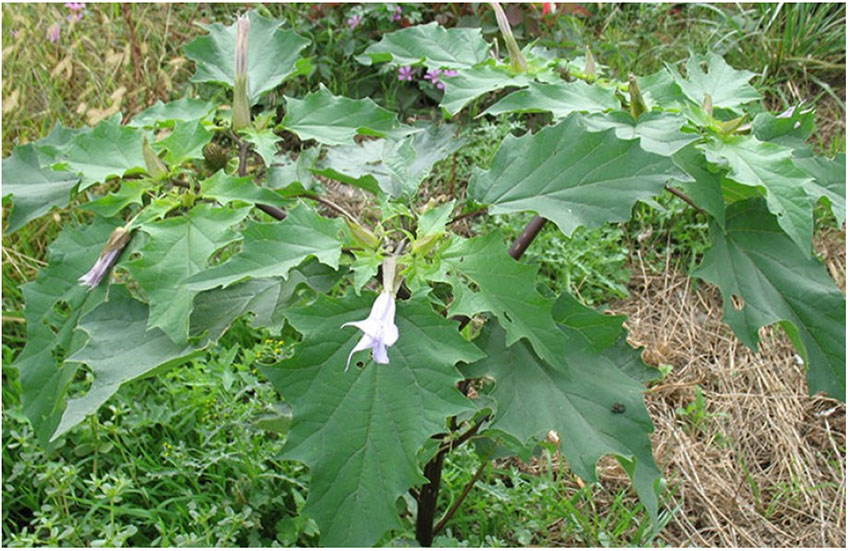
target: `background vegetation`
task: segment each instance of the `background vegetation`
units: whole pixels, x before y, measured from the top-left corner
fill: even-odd
[[[536,239],[523,261],[542,263],[541,283],[569,287],[587,303],[628,314],[632,344],[646,346],[645,359],[668,374],[648,392],[648,403],[656,425],[655,456],[668,482],[662,531],[654,533],[615,461],[600,463],[600,484],[583,485],[556,453],[525,464],[517,459],[489,462],[464,505],[435,543],[439,545],[646,545],[844,546],[846,455],[844,405],[806,394],[803,374],[792,349],[779,332],[769,333],[758,356],[745,349],[720,321],[720,299],[711,287],[694,288],[683,275],[702,253],[706,221],[675,198],[659,197],[654,205],[637,205],[629,222],[577,233],[569,241],[551,227]],[[33,279],[46,258],[46,246],[75,215],[69,210],[52,213],[3,239],[2,542],[4,546],[225,546],[311,545],[316,543],[316,525],[300,514],[310,477],[302,465],[277,459],[283,441],[263,423],[276,394],[252,367],[257,360],[285,356],[295,335],[269,335],[241,323],[203,356],[161,377],[127,384],[101,411],[46,450],[39,447],[20,408],[18,374],[9,366],[24,344],[22,284]],[[586,4],[560,5],[557,15],[543,15],[539,5],[506,5],[518,40],[570,52],[590,46],[598,61],[620,77],[657,71],[663,62],[681,64],[691,50],[721,52],[732,65],[758,73],[754,83],[775,111],[800,103],[816,107],[819,131],[813,138],[817,151],[829,155],[845,151],[845,5]],[[180,48],[204,30],[197,23],[230,20],[246,6],[205,4],[91,4],[78,11],[62,5],[2,5],[3,157],[16,145],[45,136],[57,121],[66,126],[92,125],[118,111],[127,119],[154,102],[210,91],[187,82],[193,69]],[[402,20],[394,21],[397,4],[345,5],[256,5],[310,38],[315,73],[291,82],[277,93],[298,97],[324,83],[334,94],[371,98],[410,117],[436,117],[436,90],[421,83],[400,83],[394,73],[360,65],[353,57],[384,32],[418,22],[481,26],[489,38],[495,36],[495,23],[486,4],[402,5]],[[462,193],[473,167],[486,165],[503,137],[522,128],[504,119],[471,121],[462,113],[471,145],[436,167],[425,187],[428,194]],[[815,247],[843,291],[845,276],[845,234],[820,223]],[[444,506],[462,491],[479,465],[473,454],[454,455],[444,474]],[[494,218],[469,224],[469,233],[500,227],[509,235],[519,233],[526,220]],[[410,541],[413,528],[386,537],[386,545]]]

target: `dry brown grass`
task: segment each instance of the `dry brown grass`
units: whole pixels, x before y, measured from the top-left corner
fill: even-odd
[[[615,313],[628,315],[627,324],[633,344],[645,347],[644,357],[651,365],[670,364],[674,370],[647,394],[647,405],[656,427],[652,437],[656,458],[672,492],[667,504],[678,508],[660,538],[675,546],[769,547],[845,547],[846,405],[821,396],[809,397],[800,360],[787,338],[779,329],[763,328],[759,354],[744,347],[722,321],[722,299],[715,287],[695,284],[686,276],[671,270],[661,275],[648,275],[638,267],[632,282],[632,297],[613,306]],[[815,245],[843,290],[846,264],[843,232],[821,231]],[[708,416],[698,427],[688,426],[675,410],[694,402],[694,385],[702,387]],[[624,482],[614,462],[603,462],[602,479]]]

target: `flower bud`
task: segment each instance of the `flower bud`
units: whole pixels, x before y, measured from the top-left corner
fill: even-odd
[[[719,128],[720,132],[725,135],[729,135],[739,129],[746,119],[747,115],[745,114],[741,116],[731,120],[720,123]]]
[[[596,78],[596,71],[595,62],[589,45],[586,45],[586,52],[585,50],[586,58],[586,63],[584,71],[585,75]]]
[[[704,112],[709,116],[707,117],[713,117],[713,105],[711,96],[709,93],[705,93],[702,107]]]
[[[251,122],[250,108],[248,100],[247,58],[248,52],[248,38],[250,26],[250,21],[247,15],[243,15],[238,18],[237,25],[236,53],[234,83],[234,96],[232,110],[232,129],[236,131],[249,126]]]
[[[512,69],[516,72],[524,72],[528,70],[527,64],[512,33],[508,19],[504,11],[498,2],[490,2],[495,12],[496,20],[504,40],[508,49],[511,60]]]
[[[132,236],[132,232],[125,227],[118,227],[112,233],[99,257],[91,269],[85,274],[78,279],[78,283],[94,288],[101,282],[103,278],[115,262],[122,251]]]
[[[360,245],[368,249],[375,249],[379,246],[380,242],[374,233],[356,222],[351,220],[348,217],[344,217],[345,222],[349,229],[355,241]]]
[[[631,113],[636,121],[640,115],[648,111],[647,107],[642,96],[638,83],[634,75],[630,73],[629,79],[630,109]]]
[[[418,239],[411,244],[411,251],[415,254],[425,256],[437,245],[444,234],[444,232],[434,232]]]
[[[146,136],[143,139],[142,152],[148,174],[155,180],[161,179],[168,174],[168,170],[164,163],[159,158],[150,145]]]

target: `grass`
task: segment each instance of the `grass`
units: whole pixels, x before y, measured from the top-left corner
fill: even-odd
[[[34,278],[50,244],[71,215],[49,214],[3,240],[3,544],[10,546],[310,546],[318,544],[316,524],[301,514],[310,475],[302,465],[278,459],[284,439],[257,422],[270,416],[278,396],[255,372],[255,363],[286,353],[286,345],[242,322],[205,355],[160,377],[127,383],[99,412],[47,450],[38,446],[20,407],[17,373],[9,366],[25,341],[21,284]],[[45,136],[57,120],[67,126],[92,125],[117,110],[128,116],[158,100],[174,99],[192,91],[190,66],[180,48],[203,30],[192,22],[228,21],[242,6],[207,4],[89,4],[82,20],[70,24],[63,5],[3,5],[3,156],[15,145]],[[758,88],[771,94],[774,107],[805,100],[818,105],[817,150],[831,155],[844,149],[844,5],[787,4],[780,9],[758,5],[688,5],[680,9],[661,4],[615,5],[588,5],[589,15],[562,15],[540,43],[568,50],[590,44],[597,58],[617,75],[646,74],[686,59],[689,49],[701,51],[719,44],[735,66],[759,72]],[[555,458],[548,455],[531,465],[507,460],[488,462],[466,501],[434,543],[443,546],[659,546],[686,541],[731,543],[726,539],[687,540],[674,530],[702,512],[689,509],[683,516],[664,511],[665,531],[653,532],[631,489],[604,476],[603,483],[579,484]],[[550,225],[531,246],[524,260],[542,263],[541,282],[557,289],[568,288],[596,306],[621,299],[630,291],[630,269],[664,274],[673,267],[686,272],[704,253],[706,223],[675,198],[668,196],[635,206],[631,221],[592,230],[580,229],[568,240]],[[258,7],[268,15],[286,19],[296,31],[310,37],[316,73],[291,82],[281,92],[298,97],[324,83],[336,94],[372,98],[405,116],[435,116],[433,98],[385,73],[360,65],[353,56],[390,26],[384,5],[321,7],[313,20],[310,6],[289,4]],[[468,124],[463,133],[471,144],[435,168],[422,197],[461,194],[475,167],[485,167],[505,135],[523,130],[505,119]],[[718,415],[720,398],[711,373],[683,381],[701,381],[700,403],[665,392],[661,417],[683,410],[668,426],[688,425],[686,456],[705,441],[716,443],[720,421],[740,423],[723,446],[745,448],[739,409],[730,420]],[[772,473],[758,466],[754,452],[741,459],[758,515],[778,524],[788,515],[784,501],[803,509],[833,482],[801,483],[799,475],[764,483]],[[444,511],[469,482],[481,460],[466,447],[448,456],[439,511]],[[443,17],[452,25],[473,14],[471,6],[405,6],[412,23]],[[470,233],[501,229],[509,239],[523,229],[524,219],[496,217],[467,226]],[[686,482],[671,488],[670,509],[701,501]],[[388,536],[385,543],[410,542],[413,532],[408,517],[406,528]],[[359,32],[351,32],[344,21],[358,9],[366,20]],[[843,458],[825,447],[824,458],[838,472]],[[50,43],[45,33],[58,21],[62,26],[58,42]],[[729,472],[710,473],[702,479],[729,479]],[[519,37],[535,37],[530,27],[516,31]]]

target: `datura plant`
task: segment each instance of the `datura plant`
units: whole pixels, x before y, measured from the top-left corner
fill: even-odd
[[[479,29],[423,24],[386,34],[357,57],[361,64],[443,71],[442,121],[406,124],[371,100],[335,96],[324,85],[300,98],[269,94],[286,81],[314,70],[301,54],[309,40],[252,11],[230,26],[213,24],[184,50],[196,66],[193,82],[220,84],[222,96],[159,102],[123,123],[120,113],[91,128],[55,128],[48,137],[18,147],[2,163],[3,197],[12,201],[5,232],[13,232],[56,207],[75,213],[49,248],[49,263],[24,290],[28,342],[17,358],[25,412],[45,446],[98,410],[123,383],[177,367],[217,341],[239,316],[276,333],[290,326],[302,336],[288,357],[259,368],[292,409],[283,456],[308,465],[312,476],[304,512],[315,520],[326,546],[371,546],[412,515],[419,544],[428,545],[449,518],[436,514],[444,456],[473,439],[483,461],[505,452],[529,458],[552,432],[571,470],[586,481],[596,481],[595,464],[606,453],[619,459],[653,523],[664,484],[650,446],[651,423],[643,399],[646,383],[659,376],[626,341],[623,319],[588,308],[567,290],[556,296],[536,286],[537,266],[518,261],[543,224],[553,223],[568,239],[577,228],[626,221],[635,203],[673,192],[701,214],[710,226],[710,246],[691,275],[717,286],[724,298],[724,319],[743,343],[757,351],[760,327],[779,324],[806,364],[809,391],[845,399],[845,299],[812,249],[814,205],[822,202],[840,227],[845,221],[845,157],[816,157],[807,142],[814,129],[814,113],[802,104],[775,115],[762,109],[749,71],[734,69],[715,53],[692,53],[686,65],[617,81],[584,48],[568,58],[508,39],[509,58],[496,59]],[[419,191],[435,163],[464,147],[456,126],[471,115],[546,120],[542,128],[506,138],[485,170],[477,168],[462,195],[421,203]],[[459,236],[460,220],[476,216],[531,212],[537,216],[509,248],[501,234]],[[325,192],[328,181],[360,189],[372,201],[355,214]],[[70,383],[89,376],[88,390],[69,395]]]

